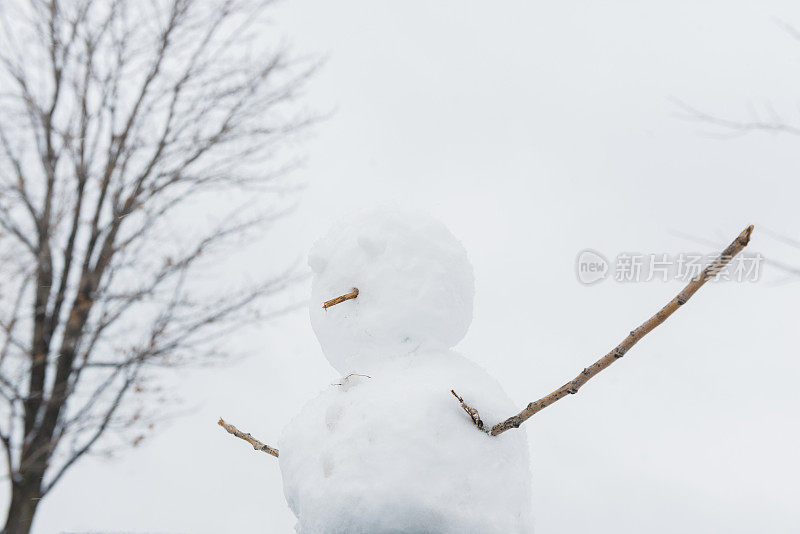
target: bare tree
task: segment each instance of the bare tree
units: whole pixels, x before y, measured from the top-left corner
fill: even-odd
[[[216,353],[219,338],[262,296],[273,295],[292,280],[292,270],[276,271],[270,279],[216,296],[196,280],[209,252],[234,239],[262,232],[289,207],[290,184],[283,178],[290,163],[293,134],[310,122],[293,102],[314,67],[313,62],[289,58],[283,47],[264,47],[266,2],[247,0],[3,0],[0,12],[0,226],[0,439],[4,447],[11,497],[3,533],[29,533],[39,503],[73,465],[117,429],[144,431],[149,423],[135,399],[151,389],[152,378],[160,369],[196,361]],[[231,199],[257,198],[257,206],[220,213],[219,194]]]

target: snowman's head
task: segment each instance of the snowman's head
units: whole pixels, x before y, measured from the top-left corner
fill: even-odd
[[[381,208],[360,213],[335,225],[326,236],[315,244],[309,256],[309,264],[314,274],[310,307],[312,325],[326,356],[340,373],[368,371],[383,361],[421,351],[449,349],[463,338],[471,322],[474,290],[473,273],[465,249],[443,224],[421,213],[390,208]],[[325,303],[343,295],[348,297],[324,309]]]

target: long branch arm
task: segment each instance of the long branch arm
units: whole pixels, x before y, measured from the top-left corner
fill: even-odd
[[[707,281],[715,276],[748,244],[754,227],[750,225],[711,263],[678,294],[654,315],[634,330],[620,343],[603,357],[581,371],[575,378],[549,394],[527,405],[525,409],[488,429],[476,423],[480,430],[496,436],[510,429],[518,427],[535,414],[568,395],[577,393],[584,384],[624,355],[640,340],[663,322],[694,295]],[[462,406],[474,422],[481,421],[477,410],[469,406],[459,397]]]

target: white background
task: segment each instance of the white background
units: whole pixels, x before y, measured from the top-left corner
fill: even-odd
[[[680,232],[725,245],[749,223],[756,224],[751,250],[800,266],[800,251],[781,244],[763,229],[800,236],[800,138],[761,134],[722,139],[705,135],[711,128],[682,120],[671,96],[722,116],[742,118],[770,102],[783,117],[799,120],[800,46],[775,21],[800,22],[800,6],[790,1],[550,2],[403,1],[395,2],[292,0],[274,9],[274,28],[304,53],[321,53],[329,59],[305,97],[311,107],[333,113],[305,146],[308,161],[297,177],[308,184],[299,209],[280,224],[269,247],[252,251],[250,268],[300,257],[339,214],[386,199],[426,209],[446,222],[468,249],[476,272],[475,320],[459,349],[497,377],[520,407],[564,383],[610,348],[679,290],[678,282],[578,284],[573,268],[577,253],[588,246],[612,258],[622,252],[710,252],[712,247],[681,237]],[[525,425],[532,451],[537,532],[666,533],[678,532],[800,532],[800,466],[798,316],[800,278],[788,279],[767,265],[759,283],[713,283],[615,365],[572,397],[537,415]],[[113,461],[90,457],[72,471],[42,505],[34,532],[289,533],[295,522],[283,499],[278,461],[227,435],[215,423],[220,415],[273,445],[303,403],[336,378],[316,343],[303,310],[233,340],[248,356],[233,366],[185,372],[174,381],[186,415],[160,427],[152,438]]]

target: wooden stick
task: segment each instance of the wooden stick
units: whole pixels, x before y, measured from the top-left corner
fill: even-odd
[[[690,299],[692,295],[710,279],[715,276],[748,244],[754,227],[751,225],[741,232],[737,238],[710,264],[675,297],[654,315],[633,331],[618,345],[607,354],[581,372],[577,377],[546,396],[529,404],[519,413],[493,426],[489,432],[493,437],[513,428],[517,428],[533,415],[567,395],[574,394],[589,380],[628,352],[628,350],[647,334],[662,323],[673,313]],[[466,405],[462,399],[457,397],[478,428],[485,431],[476,421],[480,421],[477,410]]]
[[[353,288],[351,292],[346,294],[327,301],[323,303],[323,308],[325,309],[343,302],[347,300],[354,299],[358,297],[359,292],[358,288]]]
[[[484,426],[484,424],[477,410],[467,405],[464,401],[462,397],[457,394],[454,390],[451,390],[452,395],[456,397],[460,403],[462,408],[470,417],[478,429],[488,433]]]
[[[265,444],[254,438],[251,434],[242,432],[233,425],[226,423],[221,417],[217,423],[229,433],[237,437],[246,441],[252,445],[255,450],[262,451],[267,453],[275,457],[279,457],[279,453],[278,449],[273,448]]]

